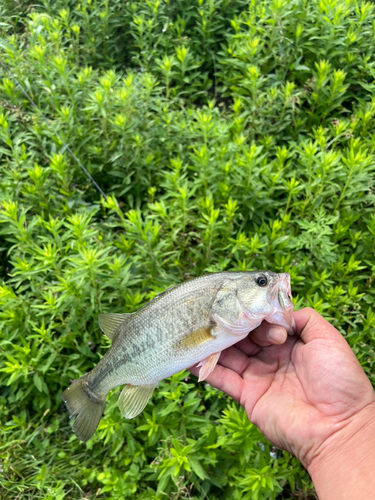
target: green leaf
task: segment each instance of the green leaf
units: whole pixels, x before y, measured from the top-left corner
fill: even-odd
[[[43,382],[41,378],[38,374],[39,373],[34,373],[33,379],[34,383],[34,384],[41,393],[43,390]]]
[[[198,460],[193,457],[189,456],[188,461],[189,459],[189,463],[192,469],[199,478],[203,480],[207,479],[209,477],[204,470]]]

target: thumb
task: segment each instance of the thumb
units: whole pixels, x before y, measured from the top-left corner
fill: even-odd
[[[309,307],[293,312],[296,325],[297,333],[299,334],[304,343],[308,343],[313,340],[320,339],[335,341],[337,345],[348,346],[346,341],[339,331],[335,328],[316,311]]]

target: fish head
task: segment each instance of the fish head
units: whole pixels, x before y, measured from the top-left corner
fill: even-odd
[[[237,290],[238,298],[243,306],[245,313],[250,317],[258,317],[264,319],[270,323],[282,326],[292,335],[295,331],[295,324],[292,312],[294,307],[292,299],[289,273],[276,273],[269,271],[261,271],[252,273],[237,282]]]

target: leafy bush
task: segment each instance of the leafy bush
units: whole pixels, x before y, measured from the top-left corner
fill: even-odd
[[[210,271],[263,269],[290,272],[296,308],[311,305],[343,332],[373,383],[375,322],[373,281],[375,277],[374,153],[375,73],[373,58],[375,31],[374,4],[349,0],[250,0],[139,1],[59,1],[2,3],[1,57],[109,197],[102,200],[62,144],[3,69],[0,84],[0,242],[0,416],[4,439],[0,451],[2,474],[0,498],[136,498],[206,498],[261,499],[315,498],[309,476],[296,459],[273,448],[247,419],[243,410],[218,391],[183,372],[162,383],[144,412],[134,420],[124,421],[117,407],[118,389],[111,392],[99,430],[86,445],[75,440],[59,395],[70,382],[92,368],[110,344],[99,331],[96,317],[103,312],[132,312],[172,284]]]

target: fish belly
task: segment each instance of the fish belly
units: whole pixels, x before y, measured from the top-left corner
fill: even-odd
[[[212,354],[223,350],[246,337],[247,333],[242,336],[230,336],[226,331],[225,334],[214,337],[209,341],[192,349],[175,348],[161,348],[145,354],[142,358],[125,363],[116,373],[117,385],[127,384],[140,385],[156,384],[161,380],[169,377],[183,370],[195,365]]]

